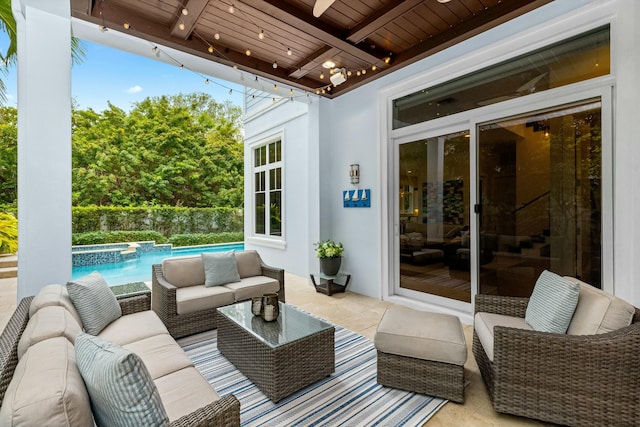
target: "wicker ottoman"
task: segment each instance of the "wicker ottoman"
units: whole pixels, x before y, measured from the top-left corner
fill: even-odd
[[[389,308],[384,314],[378,326],[374,340],[377,351],[377,382],[382,385],[448,399],[460,403],[464,403],[464,364],[467,358],[467,348],[463,330],[460,321],[456,316],[398,308]]]

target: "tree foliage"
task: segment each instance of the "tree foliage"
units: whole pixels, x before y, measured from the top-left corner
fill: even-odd
[[[197,207],[220,206],[241,207],[243,199],[243,148],[240,138],[240,109],[228,103],[218,104],[206,93],[148,98],[136,104],[129,114],[110,104],[107,110],[97,113],[90,109],[73,112],[73,205],[141,206],[146,204]]]
[[[134,105],[129,113],[113,105],[100,113],[90,109],[73,111],[72,124],[73,179],[72,198],[74,206],[130,206],[243,207],[243,150],[241,130],[241,109],[228,102],[218,103],[206,94],[191,94],[148,98]],[[16,198],[16,132],[15,107],[2,107],[0,113],[0,203],[13,203]]]

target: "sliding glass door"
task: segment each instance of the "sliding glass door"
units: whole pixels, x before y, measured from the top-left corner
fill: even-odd
[[[470,264],[469,204],[471,187],[469,176],[469,132],[465,130],[435,137],[398,144],[398,193],[400,225],[399,242],[399,287],[466,302],[471,302]]]
[[[479,293],[529,297],[539,273],[547,269],[559,274],[577,277],[597,287],[601,288],[602,220],[602,116],[600,99],[514,118],[495,121],[478,126],[478,135],[479,269]]]

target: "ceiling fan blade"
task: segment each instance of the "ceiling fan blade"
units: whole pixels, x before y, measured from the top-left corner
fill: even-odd
[[[322,15],[335,1],[336,0],[316,0],[316,1],[313,8],[313,14],[316,18]]]

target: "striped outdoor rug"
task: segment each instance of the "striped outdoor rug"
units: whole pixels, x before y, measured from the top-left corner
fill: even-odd
[[[376,352],[372,342],[366,338],[336,325],[335,341],[336,357],[336,372],[330,376],[295,393],[276,404],[272,402],[255,386],[218,352],[216,345],[216,330],[178,340],[197,368],[221,396],[232,393],[241,401],[241,426],[421,426],[445,404],[447,400],[380,386],[376,382]]]

